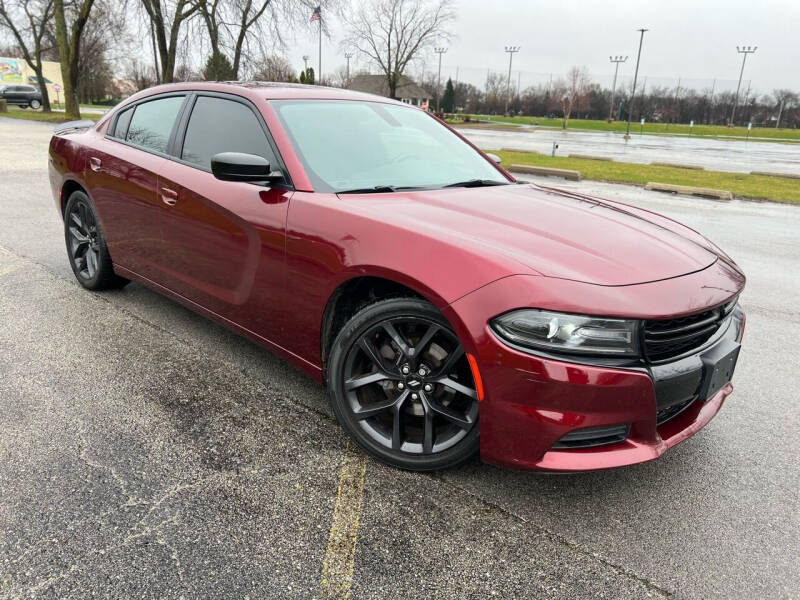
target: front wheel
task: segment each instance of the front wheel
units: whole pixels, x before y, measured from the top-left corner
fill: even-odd
[[[479,443],[478,397],[465,351],[457,336],[436,308],[427,302],[409,297],[380,301],[361,310],[344,326],[334,342],[330,355],[328,380],[331,403],[338,420],[353,438],[373,456],[393,466],[416,471],[427,471],[448,468],[464,461],[477,452]]]
[[[69,198],[65,210],[65,235],[69,261],[76,278],[83,287],[92,290],[112,289],[124,286],[129,281],[114,274],[113,266],[102,230],[93,205],[87,194],[81,191],[74,191]]]

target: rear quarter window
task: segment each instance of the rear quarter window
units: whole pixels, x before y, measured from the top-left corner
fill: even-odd
[[[133,113],[134,107],[122,111],[117,117],[112,127],[109,131],[109,136],[125,140]]]

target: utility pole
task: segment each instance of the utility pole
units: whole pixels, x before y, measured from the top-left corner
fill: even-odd
[[[347,61],[346,78],[347,85],[349,86],[350,80],[350,62],[351,58],[355,55],[351,52],[345,52],[345,54],[344,55]]]
[[[780,128],[780,122],[781,120],[785,102],[785,96],[780,99],[782,100],[781,101],[779,111],[776,123],[776,129]]]
[[[509,113],[509,107],[511,96],[511,72],[513,56],[514,53],[519,52],[520,48],[519,46],[505,46],[505,52],[509,54],[509,66],[507,82],[507,97],[506,101],[505,114],[508,115]]]
[[[613,112],[615,100],[615,92],[617,80],[619,65],[627,61],[628,56],[623,57],[621,56],[609,56],[610,62],[615,63],[615,72],[613,81],[610,107],[608,120],[609,122],[613,121]]]
[[[436,101],[436,112],[439,113],[440,111],[441,69],[442,67],[442,55],[447,52],[448,49],[443,47],[438,47],[433,50],[438,54],[438,76],[437,80]]]
[[[630,137],[630,128],[633,105],[635,98],[636,86],[638,77],[638,73],[641,55],[644,33],[649,30],[643,28],[636,30],[640,32],[640,39],[635,70],[635,73],[628,114],[625,138],[627,141]]]
[[[745,65],[747,56],[753,53],[757,50],[757,46],[749,47],[751,46],[742,46],[741,48],[737,45],[737,52],[743,56],[742,62],[735,100],[732,110],[729,127],[733,127],[734,123],[735,114],[738,103],[740,89]]]

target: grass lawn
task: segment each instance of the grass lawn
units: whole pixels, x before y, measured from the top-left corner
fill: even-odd
[[[40,121],[56,123],[63,123],[72,120],[65,117],[64,113],[55,112],[49,113],[45,113],[40,110],[22,109],[16,106],[8,106],[8,113],[0,113],[0,117],[7,117],[28,120]],[[91,114],[85,114],[80,118],[85,119],[98,120],[101,115]]]
[[[693,129],[686,124],[645,123],[643,134],[667,134],[676,135],[721,138],[726,137],[747,138],[747,129],[743,127],[731,127],[716,125],[696,125]],[[562,124],[562,118],[486,116],[473,115],[473,119],[489,120],[500,123],[508,123],[520,125],[534,125],[560,128]],[[760,141],[754,138],[769,138],[769,141],[794,142],[800,142],[800,129],[780,129],[759,127],[751,130],[750,137],[753,141]],[[626,121],[616,121],[609,123],[603,120],[571,119],[569,123],[569,129],[624,132],[626,128]],[[640,124],[634,121],[631,125],[631,135],[640,133]]]
[[[796,179],[761,176],[739,173],[712,171],[698,171],[640,164],[591,160],[523,153],[506,152],[490,150],[501,157],[503,166],[507,168],[513,164],[543,166],[578,170],[588,179],[644,185],[649,182],[666,183],[729,190],[736,196],[745,198],[771,200],[777,202],[800,204],[800,182]]]

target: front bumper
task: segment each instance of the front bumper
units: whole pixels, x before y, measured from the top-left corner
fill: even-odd
[[[481,434],[481,457],[486,462],[509,468],[566,472],[602,469],[630,465],[655,459],[672,447],[696,433],[716,415],[733,388],[729,382],[731,369],[727,367],[722,383],[713,366],[722,356],[736,355],[744,328],[744,315],[739,309],[736,315],[740,322],[732,319],[703,347],[693,355],[658,366],[646,365],[622,368],[580,364],[529,354],[511,348],[498,339],[484,323],[482,332],[473,337],[486,395],[480,406]],[[625,424],[627,433],[624,440],[590,447],[566,448],[560,442],[567,434],[589,428],[606,428]],[[718,379],[712,384],[710,380],[716,373]]]

